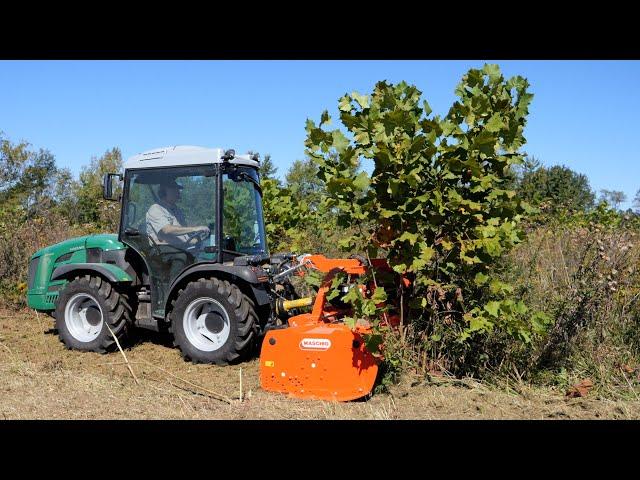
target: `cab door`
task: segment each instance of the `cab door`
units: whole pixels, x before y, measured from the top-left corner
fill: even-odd
[[[211,164],[202,166],[159,168],[129,170],[126,175],[120,238],[125,243],[138,252],[145,262],[149,273],[149,285],[151,292],[152,312],[154,317],[165,317],[164,308],[171,284],[180,273],[193,264],[204,261],[212,261],[216,256],[210,252],[215,244],[216,169]],[[150,235],[147,214],[150,208],[156,204],[165,205],[160,195],[160,184],[172,181],[182,186],[180,197],[173,207],[181,213],[177,216],[185,225],[177,225],[184,227],[208,226],[210,230],[209,238],[198,238],[188,244],[178,246],[167,243]]]

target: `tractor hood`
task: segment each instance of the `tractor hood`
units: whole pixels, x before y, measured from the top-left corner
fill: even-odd
[[[99,248],[106,251],[113,250],[118,250],[126,248],[126,245],[118,241],[116,234],[97,234],[78,237],[66,240],[39,250],[33,254],[31,258],[33,258],[48,254],[53,257],[57,258],[59,256],[67,253],[90,248]]]

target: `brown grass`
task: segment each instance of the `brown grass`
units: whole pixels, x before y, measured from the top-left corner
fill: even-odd
[[[387,394],[378,394],[366,401],[343,403],[298,400],[262,391],[259,385],[257,360],[230,367],[191,364],[183,361],[177,349],[166,346],[167,338],[157,334],[143,333],[139,342],[125,352],[140,382],[136,385],[119,352],[104,355],[66,350],[59,341],[50,317],[27,310],[0,310],[0,418],[9,419],[534,419],[557,418],[640,418],[640,402],[591,398],[565,399],[563,391],[530,387],[523,383],[491,387],[469,380],[435,379],[429,383],[417,378],[405,378]],[[239,370],[243,371],[243,401],[240,403]],[[230,402],[218,399],[218,395],[229,398]]]

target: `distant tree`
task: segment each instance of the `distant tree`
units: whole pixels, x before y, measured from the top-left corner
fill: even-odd
[[[72,223],[78,223],[79,219],[78,200],[76,195],[79,189],[79,182],[74,179],[70,169],[65,167],[57,170],[53,188],[53,198],[55,202],[56,208],[60,213]]]
[[[635,212],[640,214],[640,188],[636,193],[634,198],[633,205],[632,207]]]
[[[57,170],[55,158],[48,150],[41,149],[37,152],[30,149],[30,144],[23,142],[16,144],[5,138],[0,131],[0,203],[18,205],[28,217],[37,214],[52,204],[52,196]]]
[[[307,158],[304,160],[295,160],[289,169],[286,175],[286,185],[292,193],[293,198],[297,201],[303,201],[307,203],[311,209],[317,209],[321,201],[325,188],[325,184],[318,178],[318,166],[313,160]]]
[[[121,172],[123,163],[120,149],[116,147],[108,151],[99,158],[93,157],[89,166],[84,167],[81,171],[76,194],[79,220],[84,223],[94,223],[98,228],[112,231],[117,229],[119,214],[119,205],[115,202],[107,201],[102,198],[102,180],[105,173]]]
[[[271,159],[271,154],[267,153],[264,158],[260,160],[260,175],[261,179],[271,179],[276,181],[279,186],[280,184],[280,180],[275,178],[277,172],[277,168],[273,163]],[[247,153],[251,155],[258,153],[250,149]]]
[[[271,154],[267,153],[264,158],[261,162],[260,169],[260,174],[262,178],[272,179],[276,180],[277,167],[276,167],[271,159]]]
[[[21,201],[30,214],[35,214],[50,206],[53,199],[53,191],[56,179],[57,172],[57,168],[54,155],[47,150],[40,149],[37,153],[32,153],[27,164],[24,169],[21,176],[14,189],[21,199]]]
[[[23,170],[28,161],[30,153],[28,148],[29,144],[25,142],[21,142],[17,144],[13,143],[5,137],[3,132],[0,131],[0,192],[5,194],[9,190],[16,184],[21,176]]]
[[[600,201],[606,201],[610,205],[616,209],[618,209],[620,204],[625,202],[627,198],[625,193],[621,191],[602,189],[600,192]]]
[[[522,199],[535,206],[545,205],[548,212],[553,213],[563,210],[586,210],[593,207],[595,196],[591,189],[586,175],[578,173],[565,166],[543,167],[538,159],[533,158],[525,161],[518,173],[517,190],[518,194]]]

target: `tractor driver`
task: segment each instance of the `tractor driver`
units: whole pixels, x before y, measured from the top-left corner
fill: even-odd
[[[158,245],[171,245],[183,249],[194,244],[194,234],[201,231],[204,238],[210,234],[209,228],[205,226],[201,226],[189,227],[185,226],[185,218],[183,213],[176,204],[180,199],[180,192],[183,187],[173,180],[159,185],[158,192],[159,202],[152,205],[149,209],[146,215],[146,221],[147,233],[152,240]]]

